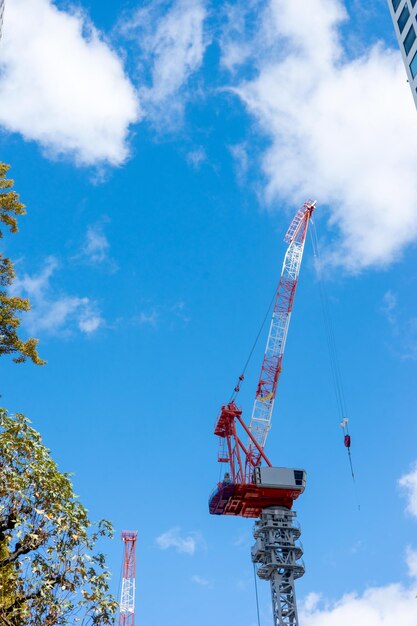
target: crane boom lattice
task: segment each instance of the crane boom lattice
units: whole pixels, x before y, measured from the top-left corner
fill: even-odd
[[[280,280],[277,290],[272,318],[251,418],[249,426],[249,430],[261,449],[264,449],[268,433],[271,427],[271,421],[278,384],[293,305],[303,254],[305,241],[309,220],[315,207],[316,203],[307,201],[294,217],[284,239],[289,245],[284,258]],[[258,448],[249,441],[246,471],[247,475],[261,462],[261,455]]]

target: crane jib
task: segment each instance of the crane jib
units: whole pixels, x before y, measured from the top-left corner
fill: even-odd
[[[315,203],[306,203],[303,208],[298,211],[290,226],[285,239],[289,244],[284,258],[281,275],[278,287],[263,361],[249,427],[250,432],[259,445],[263,449],[270,429],[275,396],[282,367],[282,362],[299,274],[301,265],[308,225]],[[248,479],[254,465],[258,465],[261,459],[258,452],[249,441],[248,448],[249,453],[246,473]]]

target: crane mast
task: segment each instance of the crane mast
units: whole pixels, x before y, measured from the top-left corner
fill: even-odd
[[[121,537],[124,544],[124,556],[122,578],[121,598],[119,616],[119,626],[134,626],[135,602],[135,589],[136,567],[136,551],[137,531],[123,531]]]
[[[247,427],[242,417],[242,411],[233,400],[222,406],[214,430],[220,441],[218,461],[228,465],[228,470],[211,495],[209,501],[209,512],[214,515],[228,515],[259,518],[255,523],[254,533],[255,543],[251,552],[252,561],[257,567],[257,574],[262,579],[270,581],[274,626],[299,626],[294,581],[305,573],[301,559],[303,552],[299,542],[300,530],[295,521],[296,513],[291,510],[294,502],[305,490],[306,474],[303,469],[273,467],[264,451],[266,440],[269,432],[288,331],[310,218],[316,206],[316,202],[307,201],[295,215],[285,236],[288,245],[274,302],[274,308],[250,422]],[[248,443],[244,444],[238,430],[243,430],[248,438]]]

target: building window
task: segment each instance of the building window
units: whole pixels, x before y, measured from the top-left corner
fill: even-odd
[[[416,35],[415,30],[413,25],[412,24],[404,40],[404,48],[407,56],[410,51],[414,42],[416,39]]]
[[[392,0],[392,4],[395,12],[396,11],[397,11],[399,5],[401,1],[402,0]],[[415,1],[417,0],[413,0]]]
[[[416,77],[417,73],[417,52],[416,52],[410,64],[410,69],[413,79]]]
[[[416,4],[417,0],[411,0],[411,4],[413,8]]]
[[[410,13],[407,5],[405,5],[397,21],[400,33],[402,33],[408,20],[410,16]]]

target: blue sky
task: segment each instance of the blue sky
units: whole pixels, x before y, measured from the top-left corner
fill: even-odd
[[[294,211],[309,196],[319,201],[315,221],[326,266],[326,279],[347,399],[361,512],[357,508],[330,377],[319,291],[308,240],[267,452],[274,464],[306,467],[309,486],[297,506],[307,571],[296,587],[304,626],[368,626],[415,625],[417,584],[416,315],[416,116],[385,0],[343,2],[330,0],[209,3],[202,0],[178,0],[152,3],[52,2],[48,0],[7,0],[0,49],[0,135],[2,160],[11,164],[16,186],[29,210],[16,237],[4,239],[5,251],[17,260],[16,292],[31,296],[34,310],[24,320],[24,333],[39,337],[46,368],[2,362],[2,400],[7,409],[26,413],[40,431],[62,470],[75,472],[74,485],[94,520],[106,516],[120,530],[138,529],[137,620],[150,625],[256,624],[256,615],[250,554],[252,521],[208,516],[207,498],[218,479],[217,443],[211,431],[220,405],[228,399],[275,288],[285,250],[282,239]],[[255,352],[240,398],[247,420],[250,414],[265,336]],[[117,595],[123,546],[117,537],[106,547]],[[259,583],[262,624],[271,623],[268,585]]]

